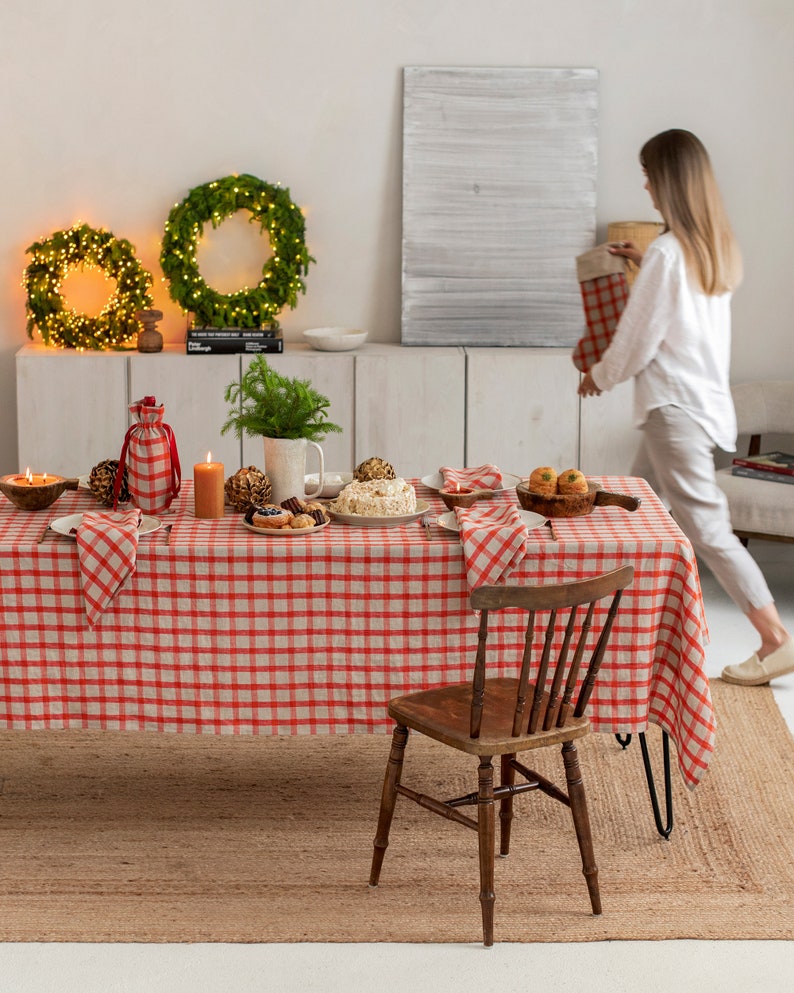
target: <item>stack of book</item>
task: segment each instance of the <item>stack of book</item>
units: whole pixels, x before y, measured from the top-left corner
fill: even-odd
[[[239,353],[254,354],[283,352],[283,339],[280,331],[268,329],[213,328],[189,328],[186,334],[186,354],[230,354]]]
[[[794,455],[776,451],[769,453],[733,459],[732,475],[777,482],[794,483]]]

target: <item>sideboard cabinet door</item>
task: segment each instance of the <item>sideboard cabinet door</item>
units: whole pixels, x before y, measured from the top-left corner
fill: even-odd
[[[466,464],[471,467],[493,462],[503,470],[526,478],[535,467],[548,464],[558,470],[578,466],[579,397],[577,393],[579,373],[571,363],[571,349],[541,348],[467,348],[467,433]]]
[[[46,472],[71,477],[88,474],[94,465],[107,458],[118,458],[127,426],[127,355],[117,352],[91,352],[50,348],[31,343],[16,353],[18,469],[22,473],[29,466],[34,472]]]
[[[356,353],[355,396],[355,464],[373,456],[380,456],[393,464],[400,477],[420,477],[436,472],[441,465],[463,465],[465,443],[465,354],[462,348],[399,347],[375,344],[366,346]]]
[[[630,474],[641,437],[640,431],[633,426],[633,382],[626,382],[596,397],[583,398],[581,408],[581,469],[587,475],[626,475]]]
[[[227,385],[240,379],[240,355],[186,355],[183,346],[166,346],[162,352],[151,354],[134,352],[129,355],[129,389],[131,400],[135,401],[147,395],[152,396],[165,407],[164,420],[174,431],[184,479],[192,479],[192,468],[195,463],[204,461],[210,451],[214,462],[223,462],[227,476],[240,469],[241,443],[232,432],[222,436],[221,429],[226,419],[227,405],[223,397]]]

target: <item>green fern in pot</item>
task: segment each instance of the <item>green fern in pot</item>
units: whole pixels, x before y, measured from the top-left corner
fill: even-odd
[[[331,401],[312,387],[310,381],[283,376],[270,366],[264,356],[258,355],[252,360],[240,381],[229,384],[225,391],[225,399],[230,405],[227,419],[222,428],[223,435],[233,430],[239,439],[244,434],[281,439],[304,439],[315,442],[322,440],[329,433],[341,433],[342,428],[328,419],[327,411]]]

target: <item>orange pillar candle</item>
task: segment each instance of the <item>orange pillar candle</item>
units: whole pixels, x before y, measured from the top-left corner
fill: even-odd
[[[193,476],[194,482],[194,513],[196,518],[211,519],[222,518],[224,514],[224,464],[211,461],[211,452],[208,452],[206,462],[194,464]]]

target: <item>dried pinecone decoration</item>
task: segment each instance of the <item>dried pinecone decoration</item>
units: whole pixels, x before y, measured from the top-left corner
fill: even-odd
[[[227,502],[239,512],[244,513],[252,506],[260,506],[270,502],[272,491],[271,483],[268,477],[253,465],[240,469],[225,481],[225,493]]]
[[[104,505],[110,507],[114,506],[114,486],[119,464],[118,460],[112,459],[105,459],[92,468],[89,477],[89,488],[97,500]],[[120,490],[118,499],[119,503],[127,503],[131,499],[127,484],[127,470],[126,465],[123,470]]]
[[[359,464],[355,469],[353,473],[354,480],[362,482],[378,479],[393,479],[397,477],[393,466],[380,457],[371,457]]]

